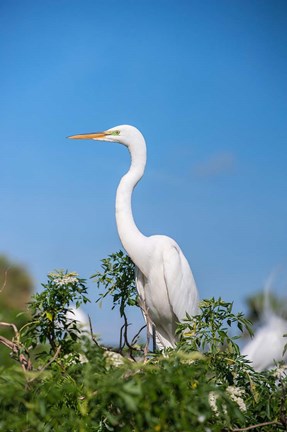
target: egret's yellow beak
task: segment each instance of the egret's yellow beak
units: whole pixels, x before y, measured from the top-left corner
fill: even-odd
[[[101,140],[105,138],[107,136],[111,134],[110,132],[106,131],[102,132],[89,133],[81,134],[69,136],[66,138],[75,139],[88,139]]]

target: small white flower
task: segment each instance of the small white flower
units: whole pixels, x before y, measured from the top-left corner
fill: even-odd
[[[211,406],[212,411],[214,411],[216,415],[219,415],[218,408],[216,402],[218,398],[218,394],[213,391],[211,393],[210,391],[208,397],[210,408]]]
[[[199,423],[203,423],[205,421],[206,417],[205,415],[199,415],[198,417],[198,421]]]
[[[242,389],[238,387],[233,386],[229,386],[226,390],[232,400],[238,405],[240,410],[243,412],[247,411],[246,406],[244,401],[241,397],[245,395],[245,391]]]
[[[274,374],[276,378],[280,379],[281,378],[285,378],[283,377],[287,376],[287,366],[286,364],[282,364],[284,365],[277,366],[274,371]]]
[[[78,281],[78,274],[76,273],[61,274],[57,273],[50,273],[49,275],[52,279],[54,283],[60,287],[70,283],[77,283]]]
[[[60,287],[70,283],[77,283],[78,281],[77,274],[75,273],[71,273],[60,275],[62,274],[56,274],[52,273],[51,272],[50,277],[52,277],[54,283],[58,285]]]

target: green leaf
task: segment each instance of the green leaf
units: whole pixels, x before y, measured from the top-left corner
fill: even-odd
[[[239,322],[238,321],[237,326],[242,333],[243,331],[243,326],[241,322]]]
[[[45,313],[47,318],[48,318],[49,321],[53,321],[53,314],[51,312],[47,311]]]

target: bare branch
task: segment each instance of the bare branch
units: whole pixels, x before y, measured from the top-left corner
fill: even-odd
[[[12,341],[2,336],[0,336],[0,343],[10,349],[14,356],[15,357],[19,360],[24,371],[31,370],[32,366],[27,349],[21,344],[18,330],[15,324],[12,323],[0,322],[0,326],[9,327],[13,328],[16,337],[16,341]]]
[[[263,427],[269,425],[281,424],[276,420],[274,421],[265,422],[253,425],[247,426],[249,427],[242,428],[238,428],[232,429],[232,432],[238,432],[251,430],[256,428]]]
[[[0,343],[2,344],[8,348],[12,351],[14,351],[14,346],[15,344],[11,341],[3,336],[0,335]]]
[[[0,293],[3,292],[6,287],[7,284],[8,272],[10,270],[10,266],[9,268],[8,266],[4,273],[4,280],[1,290],[0,288]]]
[[[13,328],[17,341],[19,340],[19,332],[15,324],[12,323],[0,322],[0,326],[9,327]]]
[[[123,331],[125,324],[123,324],[120,329],[120,335],[119,348],[119,352],[121,353],[123,349],[125,344],[123,342]]]
[[[88,316],[89,321],[90,333],[91,337],[94,343],[99,347],[100,347],[99,343],[98,342],[94,336],[92,325],[91,319],[89,314]]]
[[[131,346],[128,340],[127,331],[129,325],[127,319],[126,315],[127,314],[123,313],[124,321],[125,321],[124,330],[124,340],[126,345],[129,349],[130,352],[129,353],[132,360],[136,361],[132,354],[133,350],[138,351],[137,349]]]
[[[59,354],[61,349],[61,346],[59,345],[53,357],[49,360],[47,364],[42,367],[39,371],[40,373],[44,371],[49,365],[55,361]]]
[[[143,325],[133,338],[131,344],[132,345],[134,345],[136,342],[139,336],[142,331],[147,325],[145,325],[147,324]]]
[[[61,349],[61,346],[59,345],[53,357],[48,361],[46,365],[43,366],[38,372],[37,376],[32,377],[34,378],[29,379],[29,383],[33,382],[37,377],[38,379],[39,374],[41,373],[48,368],[49,365],[55,361],[59,354]]]

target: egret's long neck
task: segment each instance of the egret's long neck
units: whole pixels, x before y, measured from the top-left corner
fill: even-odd
[[[132,204],[131,206],[132,193],[139,180],[143,177],[146,161],[146,146],[143,138],[135,145],[129,145],[129,149],[131,157],[131,163],[129,171],[123,176],[119,184],[116,195],[116,220],[119,237],[124,247],[128,254],[137,266],[141,269],[141,263],[138,261],[140,256],[142,256],[143,248],[146,242],[147,238],[140,232],[135,223],[132,212]]]

